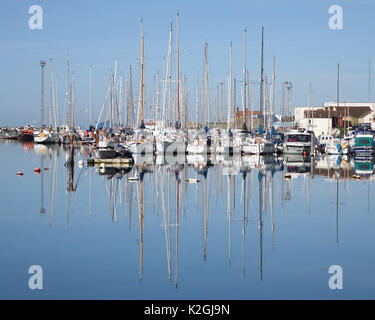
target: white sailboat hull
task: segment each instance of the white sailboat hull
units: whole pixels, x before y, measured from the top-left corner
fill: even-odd
[[[240,154],[241,152],[241,147],[239,146],[224,146],[220,145],[222,146],[216,146],[216,153],[221,154]]]
[[[37,143],[44,144],[53,143],[57,143],[58,141],[58,137],[55,137],[52,135],[47,134],[49,135],[39,135],[34,137],[34,142]]]
[[[242,152],[245,154],[253,154],[257,155],[268,154],[272,154],[274,151],[274,145],[271,143],[266,142],[264,143],[254,143],[244,144],[242,147]]]

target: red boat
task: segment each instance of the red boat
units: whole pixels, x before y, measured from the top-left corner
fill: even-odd
[[[17,139],[18,141],[27,142],[33,142],[34,140],[34,130],[30,129],[24,129],[18,137]]]

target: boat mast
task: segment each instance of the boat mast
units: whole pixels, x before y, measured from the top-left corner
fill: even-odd
[[[55,127],[56,125],[55,129],[57,129],[58,121],[58,117],[59,113],[58,112],[59,108],[58,101],[58,76],[56,73],[55,88],[55,120],[56,118],[55,123],[56,121]]]
[[[214,125],[215,129],[217,126],[218,120],[219,122],[218,116],[219,118],[219,85],[217,82],[216,88],[215,105],[215,112]]]
[[[274,115],[275,97],[275,55],[273,58],[273,68],[272,81],[271,98],[271,109],[270,118],[269,122],[271,126],[273,123]]]
[[[196,93],[196,130],[198,130],[198,116],[199,100],[199,80],[198,73],[197,71],[197,76]]]
[[[232,91],[232,43],[230,43],[230,69],[228,79],[228,120],[227,124],[228,128],[228,132],[231,128],[231,120],[232,96],[231,97]]]
[[[247,130],[246,121],[246,73],[247,75],[246,66],[246,27],[244,30],[244,60],[243,79],[243,117],[244,121],[243,124],[243,130]]]
[[[69,118],[70,102],[70,94],[71,90],[70,77],[70,66],[69,55],[67,55],[66,75],[66,120],[67,122]],[[69,122],[70,124],[70,119]]]
[[[68,110],[69,110],[68,115],[69,113],[68,121],[69,119],[69,129],[73,128],[72,127],[72,84],[70,84],[69,91]]]
[[[129,73],[128,92],[128,126],[132,127],[133,129],[134,123],[134,116],[133,118],[134,110],[133,99],[132,80],[132,68],[130,64]]]
[[[264,100],[264,128],[267,129],[268,129],[268,111],[269,113],[268,106],[268,87],[267,74],[265,77]]]
[[[112,73],[111,75],[110,80],[110,93],[111,91],[110,100],[110,116],[109,114],[110,120],[110,128],[114,128],[113,115],[114,93],[114,86],[113,81],[114,77]]]
[[[72,74],[71,95],[71,111],[72,123],[73,129],[75,126],[75,101],[74,84],[74,71]]]
[[[119,90],[118,97],[118,108],[119,122],[119,126],[122,127],[123,123],[123,104],[124,98],[123,81],[123,77],[124,76],[120,75],[119,81],[118,92]]]
[[[236,95],[237,91],[236,86],[236,78],[234,78],[232,82],[233,84],[233,99],[232,104],[233,102],[233,106],[232,111],[233,109],[234,122],[233,124],[236,129],[238,128],[238,123],[236,113]]]
[[[254,110],[254,84],[252,80],[251,83],[251,116],[250,127],[252,131],[254,128],[253,120],[254,118],[254,114],[253,116]]]
[[[170,33],[169,52],[169,60],[168,58],[169,64],[169,122],[171,125],[172,117],[172,95],[171,91],[172,73],[172,22],[170,25]],[[168,68],[167,69],[168,71]]]
[[[338,62],[337,71],[337,109],[336,107],[337,111],[337,115],[339,112],[339,87],[340,71],[340,65]],[[344,125],[344,136],[346,132],[345,125],[344,123]],[[344,109],[345,111],[347,110],[345,109]]]
[[[177,126],[179,129],[181,125],[180,112],[180,83],[179,64],[179,12],[177,12],[177,109],[178,117],[177,122]]]
[[[183,98],[184,96],[183,105],[183,120],[184,124],[183,129],[187,130],[188,126],[188,98],[189,94],[188,87],[188,79],[186,75],[184,75],[184,93]]]
[[[206,126],[208,125],[208,99],[207,95],[208,85],[208,76],[207,57],[207,53],[208,45],[206,41],[204,49],[204,90],[204,106],[205,110],[204,111],[205,117],[204,121]]]
[[[224,123],[225,116],[224,113],[224,106],[225,102],[224,93],[224,83],[223,81],[221,82],[220,83],[221,96],[220,101],[220,124]]]
[[[262,32],[261,51],[261,59],[260,78],[260,118],[262,122],[263,116],[263,107],[264,109],[263,102],[263,64],[263,60],[264,42],[264,27],[262,27]]]
[[[140,22],[141,30],[141,70],[140,89],[140,96],[139,100],[140,112],[140,120],[139,118],[140,124],[140,128],[144,128],[143,113],[143,105],[144,101],[143,94],[144,86],[143,82],[144,72],[144,45],[143,26],[143,21],[142,18]]]
[[[44,88],[44,70],[45,64],[46,64],[44,60],[42,60],[40,61],[41,71],[41,110],[41,115],[40,126],[42,127],[44,124]]]
[[[115,69],[113,77],[113,109],[112,113],[113,119],[113,126],[115,129],[116,125],[116,120],[115,122],[116,115],[118,116],[118,104],[117,85],[117,68],[118,62],[116,58],[115,63]]]
[[[49,124],[51,128],[52,126],[52,113],[54,97],[53,92],[53,81],[52,64],[52,58],[50,58],[49,63],[50,71],[49,69],[50,77],[50,97],[49,114]]]
[[[312,130],[311,121],[312,121],[311,110],[311,83],[309,84],[308,95],[308,106],[310,120],[309,123],[310,132]]]
[[[153,91],[152,98],[153,112],[150,116],[153,114],[154,123],[155,123],[154,127],[156,130],[156,119],[157,121],[156,112],[156,91],[155,93],[156,89],[156,77],[154,74],[153,79]]]
[[[90,126],[92,123],[92,67],[90,64],[89,68],[90,78],[90,99],[89,112],[90,122]]]
[[[160,77],[159,74],[159,69],[157,72],[157,76],[156,99],[156,106],[155,111],[156,115],[155,118],[155,122],[158,118],[159,120],[160,115],[160,111],[159,100],[160,102],[159,95],[160,94],[159,85],[160,80],[159,77]]]
[[[247,109],[249,113],[249,117],[250,115],[250,91],[249,78],[249,74],[248,69],[246,75],[247,91]],[[246,124],[247,125],[248,120],[245,122]]]

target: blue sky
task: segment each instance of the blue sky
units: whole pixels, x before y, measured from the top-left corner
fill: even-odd
[[[129,65],[133,65],[134,95],[138,95],[138,85],[140,53],[140,17],[144,20],[146,93],[150,96],[152,89],[152,79],[158,70],[162,73],[163,59],[167,54],[170,23],[176,24],[176,12],[180,11],[180,32],[181,72],[188,77],[190,93],[191,107],[194,108],[196,73],[203,79],[203,58],[204,42],[208,41],[209,82],[213,91],[218,82],[225,81],[229,70],[229,42],[233,42],[233,71],[236,78],[241,78],[243,59],[243,28],[247,27],[247,64],[251,80],[259,80],[261,26],[265,27],[265,73],[271,78],[273,56],[276,56],[276,105],[281,94],[281,82],[290,80],[293,84],[293,107],[307,104],[308,83],[312,83],[314,105],[321,105],[326,101],[336,99],[336,78],[337,62],[341,63],[340,101],[368,101],[368,58],[372,59],[375,67],[373,34],[375,2],[371,0],[295,0],[241,0],[233,1],[189,0],[138,1],[38,0],[2,0],[0,5],[2,16],[0,23],[0,74],[1,116],[0,125],[19,125],[40,120],[40,60],[52,58],[54,63],[54,74],[58,74],[60,117],[63,112],[65,84],[65,71],[66,55],[69,54],[76,81],[77,122],[87,125],[88,116],[86,109],[89,103],[89,65],[93,65],[93,90],[94,118],[98,116],[104,97],[110,72],[114,70],[114,60],[118,59],[120,73],[126,76]],[[40,5],[43,9],[43,30],[32,30],[27,26],[30,15],[27,11],[31,5]],[[340,5],[343,9],[343,30],[331,30],[328,26],[329,15],[328,8],[332,5]],[[375,79],[372,78],[372,95],[375,99]],[[48,92],[49,76],[46,68],[46,91]]]

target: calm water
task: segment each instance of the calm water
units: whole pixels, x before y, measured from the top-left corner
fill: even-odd
[[[90,149],[76,149],[74,169],[64,166],[68,155],[63,148],[38,146],[28,144],[0,142],[2,186],[0,220],[0,299],[310,299],[375,298],[375,210],[373,182],[374,177],[371,173],[363,174],[361,180],[353,180],[352,175],[372,165],[334,158],[305,161],[292,158],[281,160],[252,157],[230,160],[217,158],[207,167],[200,158],[190,159],[183,165],[162,164],[162,159],[156,159],[157,164],[138,164],[124,171],[86,167],[79,169],[78,160],[84,160]],[[343,270],[343,290],[331,290],[328,285],[329,276],[328,270],[331,265],[340,265]],[[28,284],[31,275],[27,272],[31,265],[40,265],[43,269],[43,290],[30,290]],[[38,174],[34,173],[34,167],[49,168]],[[186,183],[189,178],[199,178],[199,183]],[[140,180],[129,182],[127,178],[139,175]],[[291,179],[284,178],[286,171],[293,173]],[[23,171],[25,176],[17,177],[17,171]]]

